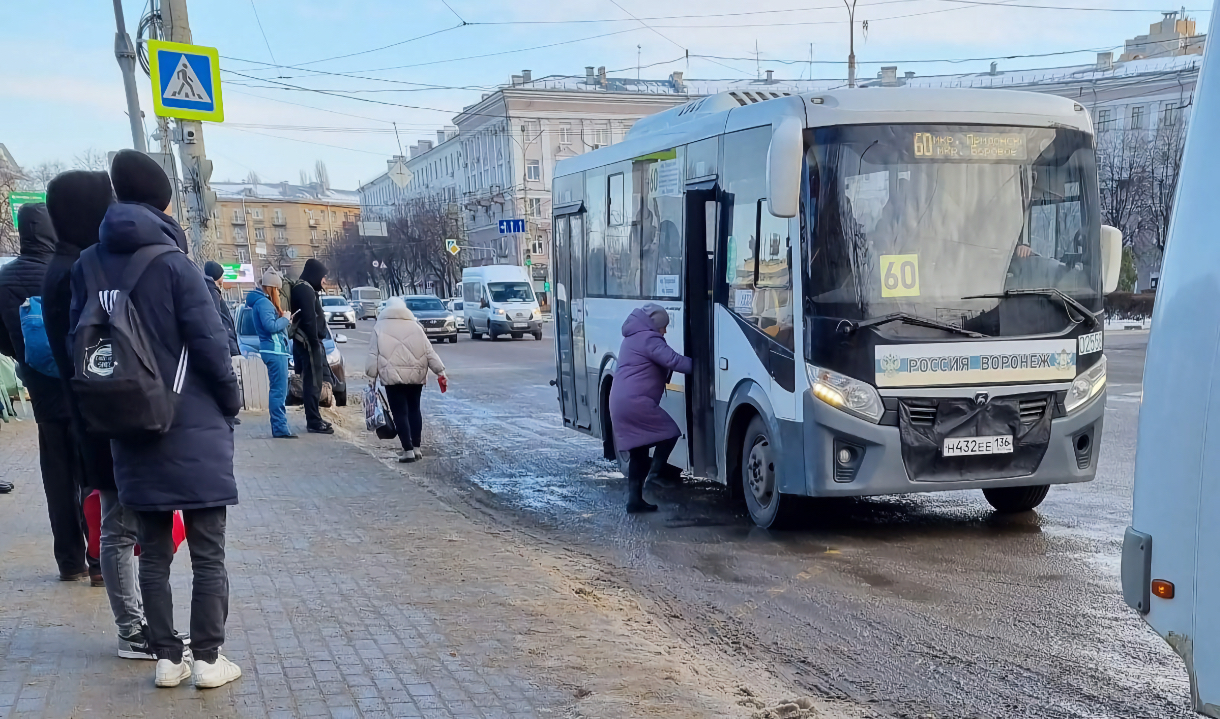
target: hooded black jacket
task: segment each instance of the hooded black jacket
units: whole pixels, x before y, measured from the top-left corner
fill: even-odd
[[[20,321],[20,307],[29,297],[41,295],[44,276],[56,245],[56,237],[45,204],[26,204],[19,209],[18,224],[20,243],[20,256],[0,269],[0,328],[0,352],[15,359],[20,369],[23,382],[29,390],[37,423],[71,421],[60,380],[37,372],[25,364],[25,346]]]
[[[225,330],[230,353],[233,356],[241,356],[241,351],[233,317],[217,283],[209,278],[205,277],[212,300],[220,317]]]
[[[96,244],[99,239],[99,228],[106,211],[114,200],[109,177],[106,172],[71,171],[57,176],[47,187],[47,205],[57,236],[55,252],[48,265],[42,288],[44,322],[72,416],[84,459],[86,483],[95,490],[116,491],[109,440],[87,434],[78,413],[70,383],[74,368],[67,346],[72,295],[71,286],[72,269],[83,250]]]
[[[185,348],[187,354],[172,426],[167,433],[153,440],[116,440],[111,443],[119,500],[125,507],[140,511],[161,511],[235,505],[239,499],[233,469],[234,433],[226,418],[236,416],[241,407],[238,383],[233,371],[224,329],[209,295],[202,272],[182,252],[171,252],[153,260],[129,296],[147,330],[162,377],[168,382],[174,381]],[[100,245],[87,251],[95,253],[106,277],[119,278],[138,248],[156,244],[176,245],[179,228],[172,218],[143,204],[117,203],[109,207],[100,229]],[[77,320],[87,301],[82,263],[77,262],[72,275],[72,321]]]
[[[311,257],[304,265],[298,283],[293,286],[290,293],[291,312],[299,313],[295,319],[296,323],[315,348],[321,346],[322,340],[326,337],[325,320],[321,308],[319,294],[327,269],[321,261]]]

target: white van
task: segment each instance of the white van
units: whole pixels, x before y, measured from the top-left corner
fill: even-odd
[[[358,319],[376,318],[379,311],[379,306],[384,297],[382,291],[378,288],[369,286],[353,288],[351,292],[351,305],[356,311]]]
[[[1145,362],[1137,441],[1132,521],[1125,534],[1122,555],[1122,585],[1125,601],[1182,657],[1190,682],[1190,697],[1196,713],[1220,718],[1220,520],[1220,431],[1220,310],[1215,289],[1220,281],[1220,249],[1215,230],[1215,189],[1220,181],[1220,54],[1209,51],[1204,59],[1185,146],[1175,207],[1163,261]],[[1220,20],[1213,12],[1212,31],[1220,30]],[[1116,646],[1126,642],[1120,632],[1115,635]]]
[[[500,335],[509,335],[515,340],[531,333],[537,341],[542,339],[542,327],[541,312],[525,267],[510,265],[490,265],[463,269],[463,311],[471,339],[479,339],[485,334],[495,341]]]

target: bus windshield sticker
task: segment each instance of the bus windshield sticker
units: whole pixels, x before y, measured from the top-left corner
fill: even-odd
[[[877,387],[912,387],[1043,381],[1072,381],[1076,376],[1077,355],[1075,339],[1057,339],[1055,340],[962,342],[882,345],[875,347],[875,378]]]
[[[657,275],[657,279],[656,295],[660,297],[676,297],[680,296],[679,283],[679,275]]]
[[[1078,355],[1084,355],[1101,352],[1103,348],[1103,335],[1101,331],[1089,334],[1078,336]]]
[[[652,197],[682,197],[681,174],[681,164],[676,158],[653,163],[649,168],[650,178],[650,189]]]
[[[750,313],[753,308],[754,291],[751,289],[736,289],[734,296],[734,311],[741,313]]]
[[[881,297],[908,297],[920,295],[918,262],[918,254],[907,254],[903,255],[880,255],[881,280],[882,284]]]

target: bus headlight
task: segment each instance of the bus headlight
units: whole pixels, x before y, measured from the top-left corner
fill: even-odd
[[[1071,413],[1080,408],[1104,389],[1106,385],[1107,373],[1107,360],[1103,354],[1098,362],[1092,367],[1079,375],[1073,382],[1067,393],[1064,405],[1066,412]]]
[[[807,364],[807,371],[813,395],[822,401],[847,413],[875,423],[879,422],[884,412],[884,406],[876,388],[867,383],[830,370]]]

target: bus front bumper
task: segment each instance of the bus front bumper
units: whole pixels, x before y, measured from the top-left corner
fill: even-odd
[[[865,496],[1087,482],[1094,479],[1102,434],[1106,396],[1104,390],[1088,404],[1069,416],[1053,419],[1049,442],[1043,458],[1033,473],[1012,477],[926,481],[912,481],[904,463],[899,427],[877,425],[847,414],[820,401],[809,394],[805,394],[804,455],[806,487],[809,496]],[[846,471],[836,463],[837,449],[846,445],[860,453],[854,471]],[[1087,437],[1085,451],[1078,451],[1082,437]]]
[[[542,324],[541,320],[520,321],[507,321],[492,319],[490,323],[492,330],[497,334],[536,334],[542,332]]]

